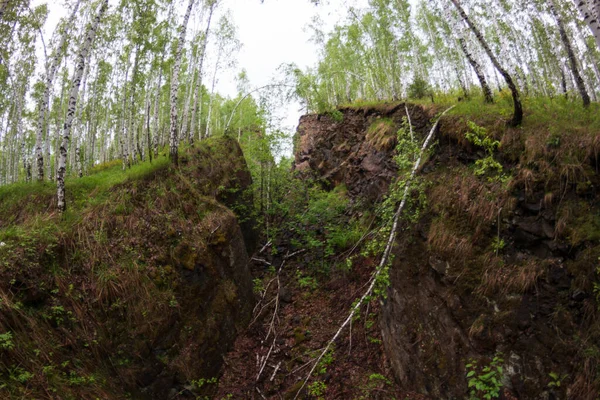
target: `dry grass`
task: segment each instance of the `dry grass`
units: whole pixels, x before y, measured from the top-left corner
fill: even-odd
[[[471,325],[468,331],[468,335],[470,339],[476,338],[477,337],[481,335],[485,328],[485,324],[486,318],[485,314],[482,314],[478,316],[478,317]]]
[[[92,199],[74,216],[60,220],[50,213],[41,213],[24,225],[0,231],[0,241],[7,243],[0,250],[0,334],[10,332],[15,346],[9,351],[0,348],[0,398],[118,398],[125,391],[135,387],[140,373],[155,357],[148,352],[159,343],[167,349],[178,343],[178,334],[166,335],[178,326],[198,324],[191,319],[205,307],[181,290],[183,265],[202,256],[208,272],[218,256],[212,234],[231,235],[230,225],[236,221],[233,213],[215,200],[219,187],[231,188],[237,175],[220,170],[217,158],[227,153],[203,149],[196,151],[196,156],[206,164],[190,163],[175,174],[160,170],[125,181],[106,176],[108,182],[117,182],[102,192],[102,201]],[[171,367],[188,376],[201,377],[199,369],[205,361],[199,360],[193,367],[179,361],[175,351],[169,354]],[[15,381],[15,368],[32,376]],[[233,163],[221,162],[221,167],[239,171]],[[202,289],[188,284],[187,291],[193,286],[200,298]],[[187,249],[179,254],[174,249]],[[217,149],[221,145],[210,142]]]
[[[431,223],[428,235],[428,244],[433,251],[450,260],[467,260],[473,257],[474,251],[471,237],[461,235],[452,228],[451,222],[444,218],[437,219]]]
[[[453,170],[436,177],[436,181],[440,183],[432,188],[428,197],[434,211],[440,214],[446,214],[467,221],[473,234],[473,240],[478,240],[485,231],[490,228],[493,223],[497,221],[499,213],[507,213],[514,208],[515,202],[506,189],[499,183],[484,182],[462,166],[459,171]]]
[[[598,365],[596,359],[590,357],[586,357],[583,363],[583,373],[578,374],[573,377],[572,382],[569,386],[569,390],[570,398],[585,400],[595,400],[599,398],[600,394],[600,390],[598,382]]]
[[[377,118],[370,126],[367,131],[366,138],[366,142],[380,151],[388,151],[394,148],[397,142],[397,137],[396,133],[397,129],[394,123],[391,119],[383,118]]]
[[[523,263],[515,265],[504,265],[500,262],[493,263],[484,271],[481,283],[477,290],[478,293],[487,296],[495,294],[499,294],[504,295],[512,293],[522,294],[531,290],[535,287],[538,280],[545,272],[546,268],[541,261],[534,259],[530,259]]]

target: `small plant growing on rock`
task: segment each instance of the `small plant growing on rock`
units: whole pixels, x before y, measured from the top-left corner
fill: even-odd
[[[497,398],[499,397],[502,386],[501,379],[503,371],[502,365],[504,361],[501,357],[503,353],[497,353],[489,365],[481,366],[478,365],[476,360],[472,359],[470,361],[466,366],[469,391],[469,400],[476,400],[483,399],[487,400]]]
[[[312,396],[316,397],[318,399],[323,399],[323,395],[327,389],[326,385],[323,381],[317,380],[308,386],[308,393]]]
[[[561,382],[565,380],[566,379],[568,375],[566,374],[561,374],[554,372],[550,372],[549,375],[551,379],[551,380],[548,385],[548,388],[560,388],[561,386]]]
[[[499,178],[502,180],[501,176],[503,168],[501,164],[494,159],[493,154],[495,150],[499,147],[500,143],[499,141],[494,139],[488,134],[487,130],[471,121],[469,121],[468,124],[470,131],[465,134],[466,139],[473,144],[483,148],[488,155],[484,158],[476,161],[475,166],[475,175],[480,176],[490,175],[490,180],[494,180]]]
[[[12,340],[13,337],[11,332],[5,332],[7,333],[0,334],[0,349],[3,349],[10,350],[14,348],[14,344]]]

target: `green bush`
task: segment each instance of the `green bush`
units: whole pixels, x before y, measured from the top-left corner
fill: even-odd
[[[476,400],[483,399],[487,400],[497,398],[499,397],[502,386],[501,377],[502,379],[503,369],[502,365],[504,361],[501,357],[503,353],[497,353],[489,365],[481,366],[478,365],[476,360],[472,359],[470,361],[466,366],[470,400]]]

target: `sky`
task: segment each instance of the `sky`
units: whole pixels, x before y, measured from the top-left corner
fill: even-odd
[[[215,22],[228,8],[238,29],[238,36],[243,46],[237,57],[237,68],[219,76],[217,91],[223,95],[234,97],[237,93],[235,77],[243,67],[247,72],[251,88],[261,87],[272,82],[278,67],[284,63],[294,63],[303,68],[316,65],[318,58],[318,47],[310,41],[311,33],[307,26],[317,14],[322,22],[321,29],[325,31],[332,29],[334,25],[345,17],[348,4],[359,5],[366,5],[367,0],[328,0],[317,6],[309,0],[266,0],[262,3],[258,0],[223,0],[218,12],[213,18]],[[33,5],[48,3],[50,14],[43,32],[47,42],[50,38],[59,19],[67,13],[61,3],[56,0],[33,0]],[[294,131],[301,113],[300,104],[282,104],[279,113],[283,118],[283,126],[289,131]],[[186,0],[176,0],[179,4],[180,16],[184,11]],[[194,28],[194,21],[190,20],[190,29]],[[114,6],[117,0],[111,0],[110,4]]]

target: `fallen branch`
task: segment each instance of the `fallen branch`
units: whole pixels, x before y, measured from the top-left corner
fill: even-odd
[[[284,260],[287,260],[292,257],[299,254],[306,252],[306,249],[302,249],[293,253],[285,255],[284,258]]]
[[[281,365],[281,362],[279,362],[274,368],[273,374],[271,376],[270,381],[273,381]]]
[[[263,394],[257,386],[256,388],[255,388],[257,392],[261,397],[262,399],[267,400],[267,399]]]
[[[277,286],[277,291],[275,297],[275,305],[273,313],[269,325],[269,329],[265,338],[265,342],[270,336],[272,332],[273,336],[273,340],[268,352],[263,361],[257,376],[255,381],[258,382],[268,362],[270,356],[276,344],[277,337],[277,333],[275,327],[275,322],[278,317],[278,313],[280,304],[280,293],[281,289],[280,274],[285,264],[286,259],[290,257],[289,253],[284,258],[277,272],[276,278]]]
[[[268,240],[267,242],[261,249],[258,253],[259,254],[263,253],[267,247],[268,247],[272,244],[272,240]]]
[[[375,286],[378,277],[385,268],[392,250],[399,224],[399,217],[405,206],[410,190],[410,186],[420,166],[424,153],[432,139],[442,117],[455,106],[451,106],[440,115],[423,143],[419,156],[414,165],[409,178],[406,183],[402,199],[393,218],[393,222],[392,226],[381,261],[369,280],[370,284],[367,290],[356,304],[352,308],[349,314],[335,334],[322,351],[304,380],[302,385],[296,393],[293,400],[296,400],[324,356],[329,350],[331,346],[341,334],[344,329],[352,320],[354,316],[364,302],[366,298],[370,296]]]
[[[271,266],[272,264],[266,260],[264,259],[260,259],[252,256],[251,261],[259,262],[264,264],[268,266]]]
[[[406,113],[409,126],[411,140],[413,140],[414,142],[413,129],[413,128],[409,111],[407,106],[405,103],[405,111]]]

